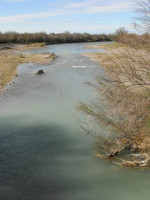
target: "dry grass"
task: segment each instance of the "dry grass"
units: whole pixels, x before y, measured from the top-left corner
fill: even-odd
[[[127,46],[121,43],[115,42],[109,44],[105,44],[97,45],[99,48],[109,50],[119,48],[121,48]]]
[[[40,63],[45,64],[51,62],[55,57],[55,55],[53,54],[48,53],[44,54],[13,54],[9,52],[1,52],[0,57],[0,89],[1,89],[9,82],[13,79],[16,74],[17,76],[17,69],[18,65],[19,65],[23,63],[29,63],[31,62],[36,63]]]
[[[28,44],[27,47],[42,47],[47,45],[47,43],[45,42],[41,42],[43,43],[36,43]]]
[[[28,45],[24,44],[10,44],[10,45],[8,44],[4,45],[6,44],[1,45],[0,48],[0,54],[5,54],[7,55],[14,54],[15,51],[22,52],[31,50],[44,48],[47,44],[45,43],[33,43],[31,44],[26,44]],[[7,48],[5,50],[5,46],[9,48]],[[1,47],[2,47],[4,48],[1,49]]]
[[[93,47],[93,45],[89,46],[84,47],[86,48],[95,49],[104,49],[109,50],[119,48],[125,47],[126,45],[121,43],[115,42],[111,43],[105,44],[94,45]]]

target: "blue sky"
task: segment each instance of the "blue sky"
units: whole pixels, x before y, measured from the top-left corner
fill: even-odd
[[[53,32],[57,33],[67,31],[73,32],[77,32],[102,33],[111,33],[115,31],[119,27],[123,26],[132,32],[132,25],[131,27],[132,18],[134,15],[135,3],[131,0],[68,0],[0,0],[0,31],[4,32],[6,31],[29,32],[39,32],[43,31],[48,33]]]

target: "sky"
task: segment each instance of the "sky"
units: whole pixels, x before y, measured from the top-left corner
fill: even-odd
[[[78,32],[99,33],[113,33],[118,28],[123,26],[128,30],[132,32],[132,19],[134,15],[135,5],[134,0],[0,0],[0,31],[4,32],[8,31],[27,32],[35,32],[58,33],[67,31],[74,32]]]

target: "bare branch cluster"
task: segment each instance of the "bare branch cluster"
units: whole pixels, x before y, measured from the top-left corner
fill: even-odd
[[[103,66],[105,67],[106,71],[110,78],[98,76],[97,81],[96,88],[100,97],[102,93],[106,100],[105,108],[101,106],[101,100],[95,105],[90,105],[80,104],[80,109],[93,117],[99,124],[103,123],[109,127],[111,133],[116,133],[116,136],[102,137],[98,137],[96,144],[97,150],[97,156],[104,158],[111,158],[116,163],[121,166],[132,167],[150,167],[150,44],[150,37],[149,33],[150,29],[150,0],[147,0],[138,2],[139,9],[137,10],[138,16],[136,19],[138,22],[137,26],[147,32],[146,34],[138,36],[126,34],[127,33],[121,35],[121,39],[127,44],[125,47],[118,50],[112,51],[106,56],[103,62]]]
[[[143,32],[143,31],[147,33],[150,33],[150,0],[144,0],[140,1],[138,0],[136,1],[137,5],[137,9],[136,12],[138,16],[135,19],[135,27],[139,32]]]

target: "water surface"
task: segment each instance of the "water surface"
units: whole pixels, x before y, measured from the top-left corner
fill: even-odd
[[[51,64],[47,65],[24,64],[18,67],[19,77],[14,80],[15,82],[7,91],[1,92],[0,97],[0,200],[121,200],[149,200],[150,192],[150,175],[149,170],[133,170],[120,168],[110,162],[96,158],[93,152],[94,144],[94,138],[90,138],[86,135],[82,133],[80,126],[88,119],[85,115],[76,110],[76,105],[81,101],[88,103],[96,100],[96,95],[94,90],[84,83],[88,81],[94,81],[95,76],[98,74],[104,75],[104,69],[97,63],[81,55],[80,53],[95,50],[85,49],[85,44],[74,44],[52,45],[40,50],[34,50],[30,52],[54,52],[59,56]],[[32,73],[38,69],[43,69],[46,73],[41,76],[36,76]],[[100,131],[103,132],[103,127]]]

